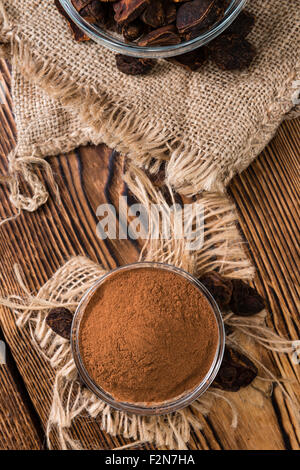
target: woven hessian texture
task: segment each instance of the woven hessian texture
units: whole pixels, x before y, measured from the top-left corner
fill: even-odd
[[[161,60],[152,74],[142,77],[128,77],[117,70],[113,53],[94,43],[77,43],[72,39],[67,26],[56,10],[52,1],[32,0],[2,0],[10,27],[2,27],[1,40],[12,44],[14,68],[13,92],[19,137],[18,156],[44,156],[65,151],[82,143],[103,141],[132,157],[138,164],[147,165],[155,158],[170,158],[167,172],[168,182],[183,193],[190,195],[202,190],[222,190],[236,172],[242,171],[265,146],[286,114],[293,108],[294,85],[299,75],[299,32],[300,0],[252,0],[247,7],[257,15],[257,23],[249,38],[257,46],[258,56],[249,70],[244,72],[223,72],[210,62],[199,73],[193,73]]]

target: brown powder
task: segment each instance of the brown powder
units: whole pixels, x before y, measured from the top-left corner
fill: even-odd
[[[86,369],[93,381],[119,401],[135,403],[157,403],[174,398],[186,391],[193,389],[207,373],[215,356],[218,342],[218,329],[216,320],[211,306],[203,294],[187,280],[176,274],[166,270],[149,267],[145,267],[116,273],[99,287],[88,304],[81,324],[79,340],[80,352]]]

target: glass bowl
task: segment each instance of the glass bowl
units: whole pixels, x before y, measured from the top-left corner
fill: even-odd
[[[100,278],[86,293],[81,300],[74,315],[71,334],[71,346],[74,360],[80,377],[84,384],[97,396],[102,400],[117,410],[138,415],[161,415],[170,413],[186,407],[202,395],[208,388],[215,378],[220,367],[223,358],[225,343],[225,335],[224,326],[221,313],[215,301],[207,289],[198,280],[188,273],[183,270],[167,264],[151,262],[141,262],[120,267],[109,272]],[[188,391],[181,395],[168,401],[156,404],[147,405],[116,401],[113,397],[92,380],[85,367],[80,353],[79,338],[81,321],[84,317],[85,309],[98,287],[117,272],[143,268],[147,267],[167,270],[183,277],[199,289],[209,302],[212,307],[216,319],[218,330],[218,343],[214,359],[208,372],[199,384],[192,390]]]
[[[193,39],[179,44],[167,46],[157,46],[145,47],[139,46],[135,43],[129,43],[124,41],[120,36],[106,30],[96,25],[91,24],[84,20],[72,5],[71,0],[59,0],[64,9],[78,27],[88,36],[96,42],[116,52],[129,56],[133,56],[141,58],[166,58],[186,53],[198,48],[208,43],[215,38],[227,28],[237,17],[243,8],[247,0],[231,0],[230,4],[228,7],[222,20],[216,23],[212,28]]]

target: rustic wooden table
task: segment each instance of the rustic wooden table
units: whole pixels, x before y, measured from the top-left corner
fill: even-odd
[[[97,238],[95,209],[100,203],[114,200],[122,188],[121,178],[123,159],[103,145],[96,147],[87,147],[50,159],[61,194],[62,204],[57,206],[53,198],[35,213],[23,213],[13,221],[0,227],[1,294],[15,293],[18,289],[13,273],[13,264],[18,263],[29,277],[29,289],[35,292],[70,255],[85,254],[109,268],[136,260],[138,255],[137,247],[128,241],[104,242]],[[260,293],[267,299],[269,312],[268,322],[277,332],[294,340],[299,338],[299,320],[297,308],[299,301],[299,175],[300,119],[283,123],[272,143],[241,176],[234,178],[229,191],[238,208],[241,230],[249,247],[249,253],[257,269],[255,284]],[[2,309],[0,319],[0,338],[7,343],[7,365],[0,365],[0,449],[45,449],[44,429],[49,410],[53,375],[51,368],[35,351],[26,334],[17,329],[10,310]],[[277,386],[270,399],[267,393],[252,389],[232,395],[240,415],[238,429],[230,429],[230,413],[226,403],[218,403],[207,419],[203,418],[203,430],[193,434],[189,445],[191,449],[299,449],[300,430],[282,393]],[[6,156],[16,143],[16,131],[9,92],[10,72],[6,64],[1,61],[0,78],[6,93],[5,103],[0,106],[0,173],[5,174],[7,167]],[[71,431],[87,448],[114,448],[128,443],[124,439],[112,437],[102,432],[98,423],[80,417]],[[265,358],[271,366],[295,381],[283,386],[299,394],[299,366],[295,365],[290,357],[270,354]],[[0,218],[8,217],[14,213],[6,190],[0,187]],[[55,435],[52,446],[58,446]]]

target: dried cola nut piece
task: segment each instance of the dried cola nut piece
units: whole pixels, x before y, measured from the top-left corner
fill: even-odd
[[[202,277],[198,278],[202,284],[207,288],[217,303],[220,308],[224,308],[228,307],[232,296],[233,288],[232,282],[229,278],[225,278],[215,271],[205,273]]]
[[[250,66],[256,55],[256,48],[245,39],[238,35],[223,34],[210,43],[208,45],[211,57],[220,68],[224,70],[242,70]]]
[[[161,45],[162,46],[179,44],[181,41],[180,37],[177,32],[176,28],[172,25],[168,25],[154,30],[149,33],[145,35],[138,41],[138,45],[143,46]]]
[[[264,299],[260,296],[256,290],[241,280],[236,279],[232,279],[233,289],[230,304],[229,304],[231,309],[236,315],[241,316],[251,316],[256,314],[263,310],[265,307]]]
[[[96,23],[105,24],[106,20],[106,5],[98,0],[72,0],[73,5],[78,12],[87,22],[92,23]]]
[[[62,7],[59,1],[60,0],[54,0],[54,4],[67,23],[71,31],[72,36],[77,42],[88,41],[91,39],[73,22],[65,11]]]
[[[185,39],[189,40],[197,36],[202,31],[207,30],[217,22],[221,20],[224,15],[226,7],[224,0],[194,0],[183,4],[177,11],[176,24],[177,28],[181,34],[184,34]]]
[[[177,11],[175,3],[171,0],[165,0],[164,2],[165,22],[166,25],[171,24],[176,22],[176,19]]]
[[[134,22],[127,24],[129,25],[124,25],[122,28],[122,33],[124,38],[129,41],[133,41],[137,39],[142,35],[144,30],[144,26],[142,22],[139,20],[135,20]]]
[[[254,15],[251,13],[245,10],[243,10],[239,15],[235,21],[227,28],[224,34],[234,34],[238,35],[242,37],[246,37],[252,30],[255,24],[256,19]]]
[[[128,75],[142,75],[147,73],[152,70],[155,64],[155,61],[151,59],[141,59],[120,54],[116,54],[116,64],[119,71]]]
[[[248,387],[256,377],[258,372],[257,368],[253,362],[244,355],[236,350],[226,346],[222,363],[213,385],[223,390],[228,391],[235,392],[239,391],[241,387]]]
[[[193,51],[167,59],[167,61],[168,61],[184,68],[189,71],[198,71],[203,65],[206,62],[208,54],[207,53],[207,49],[206,49],[202,47]]]
[[[73,318],[73,314],[67,309],[62,307],[58,307],[51,310],[48,314],[46,320],[46,324],[57,334],[66,339],[70,339],[71,333],[71,327]]]
[[[144,10],[150,2],[150,0],[120,0],[112,4],[115,12],[114,18],[117,23],[124,24],[133,21],[140,16],[140,15]]]
[[[163,5],[162,0],[151,0],[150,4],[148,5],[144,11],[141,16],[142,21],[147,25],[148,25],[154,28],[158,28],[163,26],[165,22],[165,13]]]

